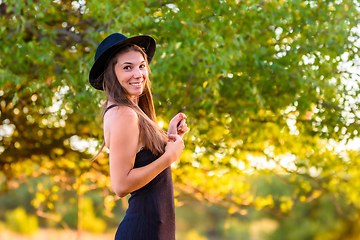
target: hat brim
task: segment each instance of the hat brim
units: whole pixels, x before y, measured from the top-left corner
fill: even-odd
[[[96,89],[103,90],[103,78],[99,76],[101,76],[105,70],[106,65],[111,56],[124,45],[134,44],[144,49],[148,59],[148,63],[150,63],[155,53],[156,45],[155,41],[152,37],[145,35],[140,35],[142,36],[137,36],[129,38],[120,42],[116,43],[101,54],[95,62],[90,70],[89,79],[90,84]]]

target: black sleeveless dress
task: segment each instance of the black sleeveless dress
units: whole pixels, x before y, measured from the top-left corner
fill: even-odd
[[[128,203],[129,205],[124,218],[118,228],[115,236],[115,240],[175,240],[175,212],[174,201],[173,184],[171,172],[171,167],[168,167],[147,184],[141,188],[131,193]],[[156,160],[158,156],[153,155],[151,151],[146,149],[142,149],[136,155],[134,166],[134,168],[139,168],[147,165]],[[105,112],[112,107],[111,105]]]
[[[131,197],[129,199],[129,205],[124,218],[118,228],[115,236],[115,240],[175,240],[175,217],[174,202],[173,185],[170,166],[168,167],[145,186],[131,193]],[[134,169],[145,166],[157,159],[149,150],[141,150],[136,156]]]

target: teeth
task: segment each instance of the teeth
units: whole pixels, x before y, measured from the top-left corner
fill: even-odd
[[[136,86],[141,86],[141,83],[131,83],[131,85]]]

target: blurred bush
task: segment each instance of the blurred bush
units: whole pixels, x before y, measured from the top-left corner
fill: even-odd
[[[32,215],[28,216],[24,207],[18,207],[14,209],[6,211],[5,214],[5,222],[8,228],[13,231],[18,233],[25,234],[29,235],[35,233],[38,229],[38,220],[36,216]]]
[[[1,222],[0,220],[0,233],[6,229],[6,227],[4,223],[5,222]]]
[[[83,200],[83,217],[81,221],[81,226],[83,229],[93,233],[103,233],[106,228],[106,224],[104,220],[95,216],[95,210],[94,212],[93,202],[91,198],[85,197]]]
[[[184,239],[193,240],[208,240],[208,238],[203,236],[198,233],[199,232],[193,229],[194,230],[190,230],[188,233],[187,231],[186,238]]]

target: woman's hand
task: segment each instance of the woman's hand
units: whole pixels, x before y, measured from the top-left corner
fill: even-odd
[[[185,146],[184,147],[184,143],[180,135],[174,134],[169,134],[169,141],[166,146],[165,149],[165,154],[168,154],[171,160],[171,163],[177,161],[175,160],[179,159],[182,153]]]
[[[173,134],[177,134],[182,138],[184,135],[189,129],[187,126],[186,121],[186,115],[183,113],[178,113],[170,122],[168,131],[168,135]]]

